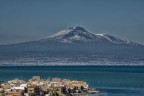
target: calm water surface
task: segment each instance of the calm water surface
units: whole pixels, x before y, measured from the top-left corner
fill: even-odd
[[[37,75],[41,76],[41,78],[48,79],[55,77],[57,77],[65,79],[78,80],[82,80],[87,82],[91,88],[97,88],[97,89],[102,91],[104,93],[100,94],[90,95],[88,96],[144,96],[144,66],[0,66],[0,79],[1,81],[5,81],[10,80],[16,78],[27,80],[31,78],[32,76]]]

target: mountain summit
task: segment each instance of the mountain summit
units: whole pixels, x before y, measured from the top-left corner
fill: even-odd
[[[95,34],[93,34],[89,32],[82,27],[68,27],[70,28],[66,28],[66,29],[59,32],[49,37],[51,39],[60,41],[64,43],[68,43],[76,41],[91,40],[95,38],[96,37]]]
[[[116,37],[110,35],[104,34],[95,34],[88,31],[82,27],[77,26],[79,27],[70,27],[63,30],[49,37],[44,39],[16,44],[6,45],[0,46],[0,64],[22,64],[26,65],[26,64],[30,65],[32,64],[37,65],[35,64],[48,65],[56,65],[54,64],[63,65],[71,65],[75,64],[82,65],[88,64],[89,65],[104,65],[113,64],[122,65],[143,64],[144,66],[144,46],[136,43],[126,41]]]
[[[81,41],[97,41],[106,42],[118,44],[132,44],[137,45],[139,44],[135,43],[124,40],[118,38],[107,34],[95,34],[88,31],[84,28],[79,26],[77,27],[70,27],[65,29],[61,31],[56,33],[48,38],[47,39],[53,40],[63,43],[70,43],[79,41],[83,42]]]

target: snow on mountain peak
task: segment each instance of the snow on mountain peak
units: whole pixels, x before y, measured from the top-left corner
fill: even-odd
[[[109,41],[110,42],[117,44],[126,44],[135,45],[139,45],[139,44],[128,41],[124,40],[121,39],[107,34],[96,34],[98,38]]]
[[[73,27],[68,27],[70,28],[66,28],[66,29],[59,32],[49,37],[56,37],[67,34],[73,30]]]
[[[110,38],[110,35],[104,34],[95,34],[100,38],[105,39],[109,41],[113,41],[113,38]]]
[[[78,27],[80,26],[76,27],[69,27],[64,30],[61,31],[51,36],[50,35],[48,39],[53,40],[64,43],[71,43],[77,41],[89,41],[93,40],[91,41],[96,41],[109,42],[117,44],[137,44],[135,43],[130,42],[123,40],[122,40],[116,37],[110,35],[104,34],[96,34],[89,32],[82,27]]]
[[[91,39],[95,37],[95,35],[87,31],[82,27],[78,27],[80,26],[76,27],[72,27],[66,28],[66,29],[59,32],[49,37],[51,39],[55,39],[56,41],[56,39],[63,42],[63,40],[65,44],[66,42],[64,41],[68,41],[68,43],[73,41],[77,41]]]
[[[79,27],[69,27],[51,36],[49,37],[55,37],[68,34],[71,33],[83,33],[87,32],[84,28],[77,26]]]
[[[104,36],[104,34],[95,34],[99,36]]]

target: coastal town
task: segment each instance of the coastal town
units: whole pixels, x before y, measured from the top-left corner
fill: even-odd
[[[10,80],[6,82],[0,82],[0,96],[83,96],[89,94],[97,94],[101,92],[97,90],[89,88],[89,86],[86,82],[82,81],[72,80],[57,78],[53,78],[50,80],[41,79],[40,76],[33,76],[32,78],[27,81],[18,79]]]

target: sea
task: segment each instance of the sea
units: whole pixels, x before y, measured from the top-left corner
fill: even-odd
[[[82,80],[88,83],[90,88],[96,88],[96,89],[101,91],[101,93],[97,94],[91,94],[87,96],[144,96],[144,66],[0,66],[0,81],[6,81],[11,80],[17,78],[27,80],[31,78],[33,77],[31,76],[41,76],[41,78],[45,79],[49,79],[57,77],[58,78],[74,80]]]

